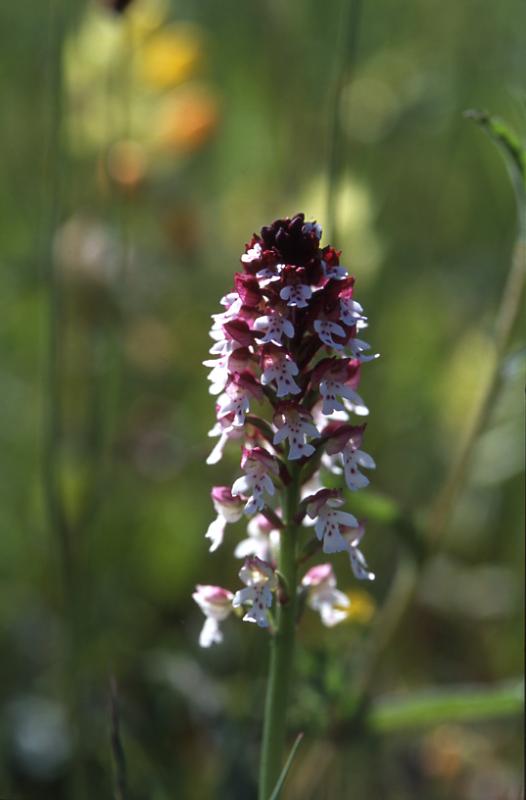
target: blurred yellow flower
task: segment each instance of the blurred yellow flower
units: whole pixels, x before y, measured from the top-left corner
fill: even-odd
[[[197,149],[205,143],[210,137],[217,125],[219,115],[218,102],[216,97],[210,90],[203,87],[190,86],[172,93],[166,98],[160,110],[158,128],[158,143],[162,148],[184,153]]]
[[[347,613],[347,621],[362,624],[368,624],[374,615],[376,608],[374,600],[369,593],[363,590],[358,589],[347,592],[346,595],[350,601],[350,605],[344,609]]]
[[[203,58],[203,45],[201,32],[196,26],[186,23],[181,23],[164,28],[150,37],[143,45],[140,58],[140,75],[148,83],[157,88],[164,89],[183,82],[195,74],[196,70]]]

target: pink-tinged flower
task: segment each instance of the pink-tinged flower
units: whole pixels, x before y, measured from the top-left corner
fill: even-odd
[[[326,444],[326,453],[333,459],[340,455],[343,466],[343,471],[348,488],[354,491],[366,487],[369,483],[369,479],[360,472],[358,468],[374,469],[376,465],[371,456],[360,449],[365,426],[340,425],[332,423],[324,433],[330,437]],[[329,462],[328,467],[335,472],[334,465]]]
[[[309,607],[320,614],[322,623],[328,627],[332,627],[347,618],[347,609],[350,604],[348,597],[336,588],[336,578],[331,564],[326,563],[311,568],[302,579],[302,585],[307,591],[307,603]]]
[[[239,295],[234,291],[228,293],[221,298],[220,303],[222,305],[226,308],[224,315],[229,314],[236,314],[240,309],[242,304],[240,300]],[[222,315],[212,315],[212,318],[215,319]]]
[[[264,267],[256,273],[261,289],[267,288],[273,283],[280,281],[281,273],[285,266],[281,264],[276,264],[276,265]]]
[[[217,463],[221,460],[227,443],[232,439],[238,439],[243,438],[244,434],[243,429],[232,425],[234,415],[230,414],[220,418],[208,433],[208,437],[219,437],[219,439],[206,460],[206,465],[212,465]],[[219,414],[220,407],[218,403],[217,410]]]
[[[319,432],[313,423],[311,414],[301,407],[293,405],[281,408],[274,416],[274,421],[278,429],[272,442],[277,445],[287,439],[289,443],[289,450],[288,459],[293,460],[311,456],[314,452],[315,448],[307,442],[307,437],[311,437],[315,438],[319,437]]]
[[[263,561],[272,562],[279,548],[279,543],[280,539],[279,532],[267,518],[261,514],[256,514],[249,522],[247,528],[247,537],[239,542],[234,551],[235,558],[245,558],[249,556],[256,556]]]
[[[244,508],[245,514],[250,516],[257,510],[262,511],[265,506],[265,494],[272,496],[276,492],[271,475],[277,476],[279,472],[277,462],[267,451],[260,447],[255,447],[250,449],[244,449],[241,464],[241,468],[245,471],[245,475],[237,479],[232,486],[232,495],[243,495],[249,498]]]
[[[280,292],[280,298],[286,302],[289,307],[305,308],[309,305],[307,301],[312,297],[312,291],[309,285],[298,283],[285,285]]]
[[[307,514],[313,519],[318,516],[319,512],[330,499],[341,499],[341,492],[337,489],[333,489],[321,488],[312,495],[308,495],[304,498],[307,504]]]
[[[249,348],[238,348],[233,351],[228,358],[228,367],[230,374],[238,373],[242,375],[246,372],[251,362],[252,358]]]
[[[251,372],[246,370],[241,373],[235,373],[231,375],[225,393],[218,398],[218,418],[234,414],[232,425],[235,427],[242,427],[245,423],[245,418],[250,409],[250,398],[254,398],[259,401],[262,397],[262,388]]]
[[[378,359],[380,354],[366,354],[365,351],[371,349],[371,346],[366,342],[357,338],[350,338],[345,346],[350,350],[352,358],[358,360],[362,363],[364,363]]]
[[[220,304],[225,307],[225,311],[211,315],[213,322],[211,331],[215,331],[222,330],[222,325],[227,321],[235,317],[240,311],[242,307],[242,302],[237,292],[233,291],[221,297]],[[213,335],[212,338],[216,338]]]
[[[246,253],[241,256],[241,261],[245,264],[249,264],[254,261],[261,259],[263,252],[260,242],[255,242],[252,247],[248,249]]]
[[[243,347],[247,347],[253,344],[254,340],[254,335],[249,326],[248,322],[244,319],[237,317],[223,324],[223,331],[225,334],[227,339],[235,343],[235,348],[233,345],[232,350],[239,346]]]
[[[367,326],[367,317],[364,315],[362,306],[356,301],[352,299],[352,288],[340,294],[340,319],[348,326],[356,326],[362,328]]]
[[[216,395],[222,393],[228,381],[229,374],[228,363],[228,355],[226,354],[216,359],[208,359],[202,362],[203,365],[212,368],[207,378],[211,383],[209,390],[210,394]]]
[[[212,395],[220,394],[225,388],[228,382],[229,376],[237,372],[242,373],[248,370],[251,362],[251,355],[249,349],[240,347],[234,350],[229,354],[225,354],[217,359],[210,359],[203,362],[204,365],[212,368],[207,378],[211,383],[209,391]]]
[[[223,637],[218,623],[223,621],[228,617],[232,610],[233,593],[219,586],[207,585],[197,585],[196,590],[192,596],[194,600],[199,606],[206,618],[198,640],[201,647],[209,647],[213,644],[221,643]]]
[[[336,411],[344,411],[346,407],[338,398],[342,398],[347,401],[347,409],[359,415],[368,415],[368,410],[363,401],[354,388],[359,378],[359,363],[345,358],[341,359],[325,359],[315,366],[311,380],[312,385],[319,385],[319,389],[323,402],[322,411],[326,416]]]
[[[348,272],[342,265],[328,264],[322,261],[324,269],[324,277],[328,279],[339,280],[345,280],[348,276]]]
[[[260,341],[262,344],[271,343],[281,345],[283,336],[290,338],[294,337],[294,328],[292,324],[284,315],[277,311],[257,318],[254,324],[254,330],[263,332],[264,334]]]
[[[360,472],[359,468],[374,469],[376,465],[372,457],[367,453],[358,449],[354,450],[349,443],[342,452],[342,456],[345,480],[348,488],[354,491],[366,487],[369,483],[369,479]]]
[[[359,545],[365,533],[365,527],[361,522],[357,528],[343,528],[343,535],[347,545],[347,550],[349,554],[352,571],[357,579],[362,580],[374,580],[375,576],[369,569],[365,558],[359,547]]]
[[[343,350],[345,344],[335,341],[333,337],[336,336],[346,339],[346,332],[342,326],[329,320],[323,320],[319,319],[314,321],[314,328],[321,342],[328,347],[338,350]]]
[[[210,524],[204,537],[211,540],[210,552],[215,551],[222,543],[224,536],[225,528],[227,524],[236,522],[242,517],[245,501],[242,497],[233,496],[230,487],[226,486],[214,486],[211,492],[212,501],[217,514],[216,519]]]
[[[297,394],[301,393],[301,389],[294,380],[294,376],[298,375],[299,371],[298,367],[286,350],[271,344],[264,347],[262,359],[263,367],[261,382],[264,386],[274,382],[276,387],[276,397],[281,398],[291,394]]]
[[[233,607],[250,604],[251,606],[244,616],[243,621],[252,622],[261,627],[269,627],[270,622],[269,611],[272,605],[273,597],[272,593],[277,587],[277,578],[271,565],[253,555],[246,559],[238,575],[247,588],[237,591],[232,602]]]
[[[356,426],[349,424],[345,421],[341,422],[333,419],[331,419],[324,428],[324,435],[327,440],[325,446],[326,452],[331,456],[341,453],[345,446],[349,444],[355,449],[361,447],[366,426],[366,424]]]
[[[262,298],[260,286],[256,277],[245,273],[236,273],[234,277],[235,287],[238,294],[244,306],[252,307],[258,306]]]
[[[312,408],[312,414],[314,421],[320,432],[324,435],[326,435],[328,431],[335,422],[347,423],[349,420],[349,415],[346,410],[340,411],[335,411],[328,415],[323,414],[322,408],[323,406],[323,401],[319,400]]]
[[[224,335],[222,328],[212,328],[209,335],[215,342],[209,350],[209,354],[217,356],[221,356],[228,355],[237,346],[232,339],[230,339]]]
[[[229,322],[237,319],[237,315],[241,312],[242,306],[242,302],[237,292],[225,296],[222,300],[222,303],[227,306],[225,312],[212,315],[213,323],[209,333],[210,338],[214,339],[214,343],[209,351],[213,355],[224,355],[229,353],[239,345],[234,338],[226,333],[223,326]]]
[[[307,513],[312,519],[316,518],[315,529],[317,538],[323,542],[323,552],[327,554],[348,550],[348,544],[343,537],[341,530],[342,526],[354,528],[358,527],[358,522],[352,514],[339,510],[344,501],[337,493],[330,490],[320,490],[307,505]]]
[[[347,270],[339,264],[339,255],[341,254],[332,247],[328,246],[323,251],[322,267],[325,278],[337,280],[344,280],[349,278]]]
[[[321,481],[320,472],[316,471],[303,485],[301,488],[301,500],[305,500],[320,491],[323,487]],[[305,518],[303,524],[309,526],[313,526],[314,522],[309,518]]]

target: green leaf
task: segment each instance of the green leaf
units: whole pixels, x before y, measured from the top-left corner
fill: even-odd
[[[290,753],[283,769],[279,777],[275,787],[269,800],[278,800],[279,797],[284,785],[293,760],[304,735],[303,733],[299,733],[291,749]]]
[[[474,685],[463,686],[451,689],[432,689],[403,697],[397,696],[387,696],[376,701],[369,712],[368,722],[374,730],[385,733],[431,726],[443,723],[483,721],[522,714],[524,700],[522,682],[517,680],[488,688]]]
[[[480,110],[467,110],[463,116],[474,121],[484,130],[500,150],[508,167],[516,197],[519,219],[519,228],[521,239],[526,242],[526,149],[514,132],[500,119]]]
[[[474,121],[482,127],[500,148],[506,158],[513,164],[514,168],[522,178],[522,182],[526,183],[526,151],[515,133],[500,119],[480,110],[466,110],[465,117]]]

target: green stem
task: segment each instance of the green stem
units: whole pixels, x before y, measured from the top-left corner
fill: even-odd
[[[296,556],[298,532],[298,527],[294,520],[298,510],[300,487],[298,473],[293,473],[291,484],[283,490],[283,510],[285,526],[281,535],[279,570],[287,585],[287,596],[282,599],[278,607],[276,632],[272,639],[270,650],[270,663],[265,706],[260,773],[259,800],[269,800],[281,773],[285,745],[287,705],[291,678],[294,648],[296,605],[297,562]]]
[[[327,240],[331,241],[337,238],[336,221],[336,200],[339,174],[342,164],[342,144],[341,127],[339,123],[339,115],[341,96],[345,83],[354,66],[357,52],[359,32],[362,8],[362,0],[341,0],[338,24],[338,37],[336,48],[333,78],[331,84],[328,114],[327,173],[326,221],[325,228]]]

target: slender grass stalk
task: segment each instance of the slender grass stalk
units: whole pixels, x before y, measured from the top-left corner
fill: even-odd
[[[496,329],[491,370],[486,383],[481,400],[471,416],[471,422],[455,460],[434,505],[429,526],[429,534],[430,542],[435,545],[446,530],[465,482],[479,436],[486,426],[502,383],[502,368],[512,331],[520,310],[523,296],[526,276],[526,240],[519,240],[515,247],[510,270],[503,293]]]
[[[516,199],[518,232],[507,277],[504,286],[496,318],[491,367],[480,401],[470,417],[470,423],[455,459],[434,504],[429,521],[429,541],[434,547],[446,529],[466,480],[476,444],[489,418],[502,383],[502,367],[522,306],[526,284],[526,184],[525,151],[512,139],[509,131],[495,119],[481,112],[471,112],[465,114],[473,119],[485,129],[504,155],[509,171]]]
[[[80,734],[81,703],[78,682],[80,668],[79,651],[81,633],[79,577],[74,550],[74,526],[68,516],[61,478],[61,450],[60,445],[63,423],[62,374],[62,353],[64,338],[62,327],[62,290],[54,261],[53,246],[55,234],[62,213],[65,158],[63,143],[63,99],[64,87],[63,64],[63,49],[68,23],[68,5],[66,0],[48,0],[48,57],[49,73],[47,77],[46,94],[48,99],[49,121],[44,153],[43,185],[45,194],[45,228],[43,245],[42,279],[47,298],[46,350],[45,357],[42,471],[42,489],[50,536],[54,541],[59,563],[61,596],[64,631],[64,655],[61,680],[71,723],[73,746],[73,758],[69,781],[69,796],[74,800],[81,800],[87,797],[88,790],[82,757],[82,738]]]
[[[278,606],[276,631],[270,644],[270,663],[265,708],[259,786],[259,800],[269,800],[282,770],[285,745],[287,708],[293,663],[296,619],[297,552],[298,527],[295,521],[299,503],[299,475],[296,470],[289,486],[283,490],[283,506],[285,527],[282,532],[279,561],[279,570],[286,584],[286,599]]]
[[[47,91],[49,102],[49,126],[45,151],[46,169],[43,176],[45,192],[46,215],[44,253],[42,275],[47,292],[48,304],[46,373],[45,378],[44,440],[42,464],[42,485],[50,529],[57,542],[64,595],[68,596],[72,578],[71,537],[66,512],[61,494],[58,443],[61,428],[62,410],[60,387],[60,341],[61,295],[53,259],[53,241],[60,214],[62,174],[62,98],[63,86],[62,63],[62,46],[64,35],[64,0],[49,0],[49,73]]]
[[[342,0],[339,13],[338,28],[338,39],[335,50],[335,55],[328,107],[328,129],[326,167],[327,172],[326,187],[326,233],[329,240],[338,239],[336,205],[338,178],[342,165],[341,128],[339,117],[341,96],[347,75],[354,65],[356,57],[362,10],[362,0]]]
[[[303,739],[304,734],[300,733],[296,738],[279,778],[271,797],[270,800],[277,800],[280,796],[292,764],[298,749]]]
[[[126,758],[121,736],[118,691],[117,681],[114,675],[110,675],[110,708],[111,730],[111,747],[114,765],[115,783],[115,790],[114,792],[115,800],[128,800],[129,796],[128,789]]]

